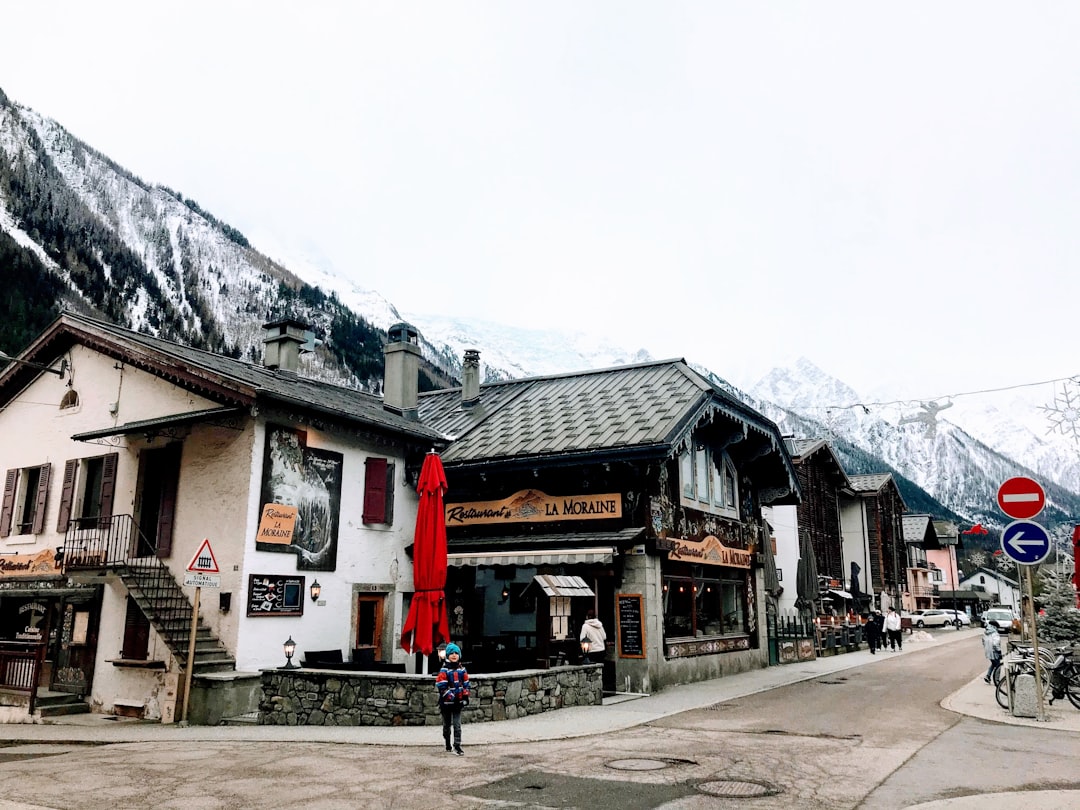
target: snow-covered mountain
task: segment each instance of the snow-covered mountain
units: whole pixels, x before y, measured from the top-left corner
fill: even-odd
[[[262,323],[284,313],[310,321],[323,345],[303,362],[302,373],[371,391],[378,390],[381,376],[381,345],[386,327],[405,319],[418,328],[432,386],[459,375],[465,349],[478,349],[486,381],[608,367],[653,359],[646,348],[617,346],[597,335],[560,333],[411,312],[407,302],[390,302],[377,292],[352,283],[319,262],[303,256],[265,256],[242,235],[176,192],[146,183],[69,134],[61,125],[8,100],[0,91],[0,266],[54,291],[57,301],[166,338],[256,361],[262,354]],[[745,393],[723,382],[725,369],[702,369],[795,436],[832,438],[852,473],[892,470],[965,519],[1000,526],[994,495],[1002,479],[1020,474],[1034,475],[1047,485],[1052,522],[1065,523],[1080,515],[1080,458],[1075,407],[1070,410],[1070,389],[1019,390],[984,398],[966,397],[930,403],[865,403],[857,392],[804,359],[787,368],[773,370]],[[27,341],[53,315],[40,312],[38,320],[4,339]],[[30,310],[31,293],[15,309]],[[21,345],[0,345],[13,352]]]

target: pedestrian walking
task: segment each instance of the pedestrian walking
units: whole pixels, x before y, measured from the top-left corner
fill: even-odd
[[[989,683],[993,683],[997,672],[1001,665],[1002,657],[1000,640],[1000,636],[996,629],[993,625],[988,624],[984,630],[983,644],[985,657],[990,661],[989,666],[983,682]]]
[[[902,650],[902,623],[900,615],[896,612],[894,608],[890,607],[887,614],[884,618],[884,629],[886,630],[888,641],[891,651]]]
[[[470,690],[469,677],[466,669],[460,660],[461,650],[455,643],[448,643],[444,651],[444,664],[437,675],[436,683],[439,693],[439,706],[443,722],[443,735],[446,751],[454,753],[459,756],[463,756],[462,741],[461,718],[462,709],[469,703]],[[451,743],[451,730],[453,734],[453,743]]]
[[[602,662],[605,652],[606,632],[601,622],[596,616],[595,609],[589,609],[579,635],[579,642],[588,642],[589,646],[585,657],[589,658],[595,663]]]
[[[868,644],[871,654],[876,654],[877,649],[882,646],[882,641],[884,617],[880,610],[874,609],[869,615],[866,624],[866,628]]]

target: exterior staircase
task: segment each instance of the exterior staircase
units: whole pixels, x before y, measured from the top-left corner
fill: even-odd
[[[62,562],[64,572],[110,573],[119,577],[150,623],[165,641],[182,668],[186,666],[194,607],[166,564],[157,557],[154,547],[142,533],[130,515],[115,515],[105,519],[95,519],[91,522],[72,520],[65,537]],[[193,669],[194,674],[235,670],[235,660],[200,618],[197,625]]]
[[[147,618],[164,640],[182,667],[186,666],[194,607],[167,567],[156,557],[137,559],[138,565],[126,564],[115,567],[115,571]],[[216,638],[200,617],[197,624],[192,671],[196,674],[211,672],[231,671],[235,669],[235,659],[228,652],[220,640]]]

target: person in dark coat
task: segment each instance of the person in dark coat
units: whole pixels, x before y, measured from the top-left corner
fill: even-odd
[[[877,649],[881,646],[881,639],[883,630],[884,618],[880,610],[875,609],[870,614],[866,625],[866,629],[868,644],[871,654],[876,654]]]

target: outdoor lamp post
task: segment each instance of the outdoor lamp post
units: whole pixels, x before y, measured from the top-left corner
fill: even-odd
[[[591,646],[589,640],[582,640],[580,643],[583,656],[583,663],[587,664],[591,662],[589,655],[590,648]]]
[[[321,593],[321,586],[316,578],[312,583],[310,587],[310,592],[311,598],[313,602],[317,602]]]
[[[300,668],[293,664],[291,659],[295,653],[296,647],[296,643],[290,636],[283,646],[285,656],[286,654],[287,661],[286,665],[281,668],[287,669]]]

